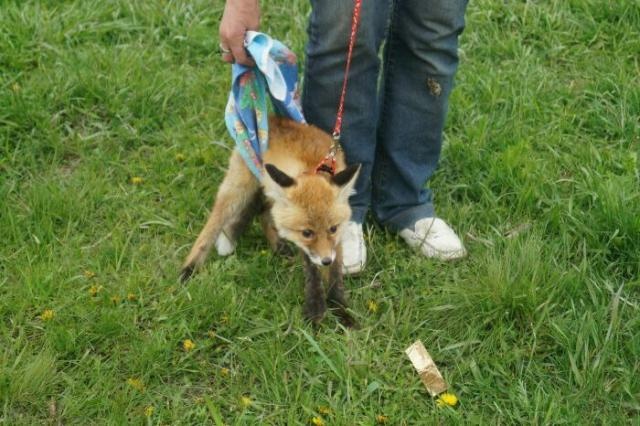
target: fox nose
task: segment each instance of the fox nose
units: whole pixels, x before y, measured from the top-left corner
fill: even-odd
[[[331,257],[324,257],[323,259],[322,257],[321,263],[325,266],[331,265],[332,261]]]

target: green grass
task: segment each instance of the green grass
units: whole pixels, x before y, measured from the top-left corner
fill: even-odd
[[[461,66],[452,100],[441,167],[432,183],[439,212],[463,234],[470,256],[464,261],[445,264],[420,258],[393,236],[374,226],[369,234],[370,262],[365,274],[347,280],[352,306],[363,328],[356,332],[341,332],[331,317],[317,335],[301,320],[302,271],[298,263],[271,256],[256,226],[243,239],[235,256],[211,259],[202,273],[185,287],[176,283],[178,268],[205,219],[226,163],[230,143],[221,121],[230,72],[218,59],[216,32],[222,1],[6,1],[0,7],[0,424],[140,424],[307,424],[323,405],[332,410],[323,416],[327,424],[374,424],[376,414],[387,414],[390,424],[474,423],[495,424],[619,424],[640,422],[640,120],[640,1],[579,0],[519,1],[478,0],[471,2],[461,43]],[[462,403],[457,409],[439,409],[427,395],[402,351],[417,338],[423,340]],[[263,29],[303,52],[307,1],[264,1]],[[197,349],[185,353],[182,340],[193,339]],[[50,322],[39,318],[46,308],[56,313]],[[129,378],[142,380],[143,391],[128,384]],[[367,309],[370,299],[380,306],[376,314]],[[88,293],[93,285],[102,288],[94,298]],[[253,401],[247,408],[239,402],[244,395]],[[130,182],[135,175],[145,180],[137,186]]]

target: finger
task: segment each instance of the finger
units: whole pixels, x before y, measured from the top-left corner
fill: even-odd
[[[221,42],[219,44],[219,53],[222,54],[226,53],[230,53],[231,51],[227,46],[227,45]]]
[[[231,50],[235,62],[247,66],[251,66],[255,65],[252,59],[248,56],[244,47],[243,39],[240,39],[239,43],[237,42],[231,43],[229,47]]]
[[[232,53],[227,53],[223,52],[222,54],[221,52],[221,58],[224,62],[231,63],[229,64],[234,63],[234,59]]]

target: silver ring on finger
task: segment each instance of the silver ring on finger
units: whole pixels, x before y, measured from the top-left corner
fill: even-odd
[[[231,50],[227,47],[226,47],[221,43],[219,43],[219,50],[221,54],[227,54],[231,53]]]

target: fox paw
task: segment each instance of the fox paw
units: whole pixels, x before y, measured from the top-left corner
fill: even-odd
[[[337,317],[340,324],[346,328],[356,330],[360,328],[359,325],[352,315],[347,312],[345,308],[338,308],[331,311]]]
[[[323,319],[325,315],[326,311],[326,304],[324,300],[317,301],[309,302],[305,303],[303,314],[306,320],[314,324],[314,325],[318,325]]]
[[[184,283],[185,282],[189,280],[193,275],[195,271],[195,265],[193,264],[190,264],[186,265],[182,268],[179,276],[180,282]]]
[[[296,253],[296,251],[292,246],[292,245],[283,240],[279,240],[277,243],[274,251],[277,255],[282,256],[286,258],[291,258],[295,257]]]

